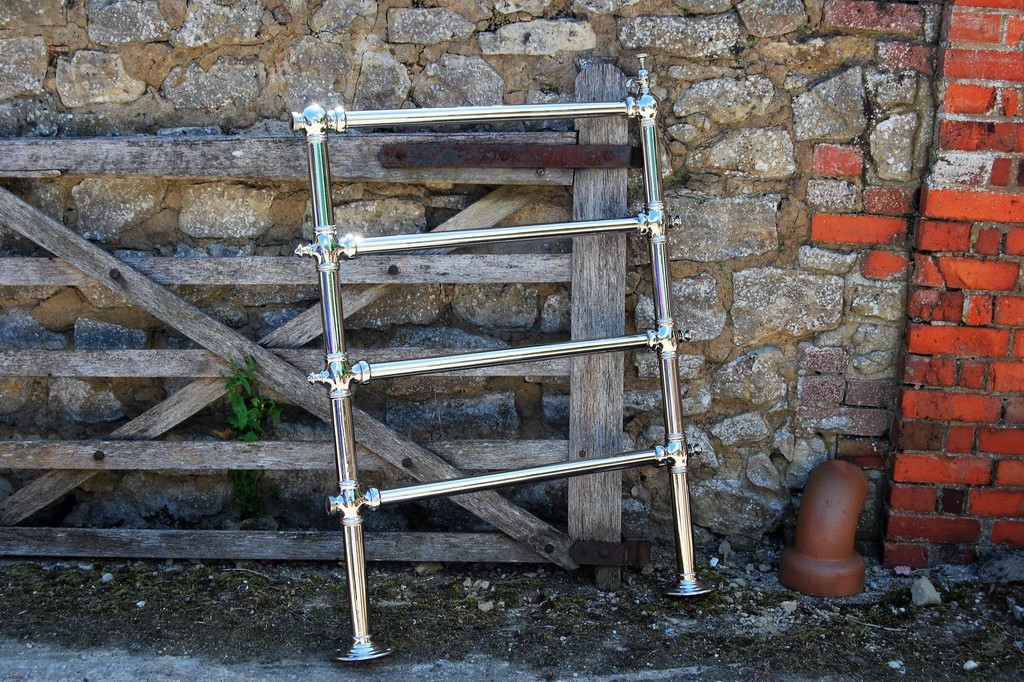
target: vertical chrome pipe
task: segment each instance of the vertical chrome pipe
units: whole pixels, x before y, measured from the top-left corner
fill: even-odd
[[[699,582],[696,575],[687,479],[687,448],[683,427],[676,335],[672,306],[672,295],[667,250],[667,227],[661,190],[656,119],[659,104],[649,91],[649,74],[641,54],[639,75],[630,84],[636,96],[629,100],[630,109],[639,122],[647,216],[649,221],[649,238],[654,306],[659,340],[659,357],[667,446],[671,461],[670,474],[677,548],[678,582],[666,593],[675,596],[693,596],[709,592],[713,588]]]
[[[339,255],[336,250],[337,236],[333,221],[327,141],[328,118],[324,109],[314,105],[299,114],[293,114],[293,129],[306,132],[309,176],[311,189],[315,240],[313,244],[296,248],[296,254],[316,257],[318,267],[327,369],[310,377],[311,381],[327,384],[330,388],[330,394],[336,469],[339,495],[328,499],[328,511],[342,514],[348,587],[352,620],[353,642],[348,651],[338,656],[341,661],[365,661],[388,655],[392,649],[378,647],[372,640],[369,629],[364,545],[360,509],[363,503],[358,490],[358,474],[352,412],[352,393],[349,386],[342,306],[338,281]]]

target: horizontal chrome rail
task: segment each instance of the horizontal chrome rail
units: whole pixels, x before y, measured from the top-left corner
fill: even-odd
[[[446,247],[462,247],[498,243],[509,241],[544,239],[604,233],[625,232],[641,229],[645,223],[640,217],[514,226],[445,232],[417,233],[364,238],[348,234],[336,241],[335,248],[349,258],[359,255],[378,254]]]
[[[453,479],[386,490],[368,489],[366,497],[366,504],[372,508],[387,504],[394,504],[438,497],[484,491],[515,485],[622,469],[651,464],[663,464],[669,460],[665,447],[658,446],[652,449],[627,453],[608,457],[576,460],[517,470]]]
[[[342,131],[351,128],[371,128],[446,123],[464,123],[569,118],[584,118],[608,116],[626,116],[628,108],[625,101],[612,102],[530,104],[387,110],[375,111],[345,111],[341,109],[333,109],[328,114],[331,129]]]
[[[600,339],[562,342],[550,344],[484,351],[453,355],[395,361],[372,364],[360,361],[351,367],[352,378],[364,384],[371,380],[402,377],[440,372],[455,369],[469,369],[602,352],[611,352],[651,346],[656,339],[654,331],[648,333]]]

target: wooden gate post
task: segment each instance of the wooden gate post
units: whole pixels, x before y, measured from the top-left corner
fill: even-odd
[[[574,238],[571,302],[571,333],[573,340],[623,335],[624,331],[625,259],[625,235],[595,235]],[[571,459],[611,455],[620,452],[623,415],[623,354],[613,353],[574,357],[571,367],[569,453]],[[621,471],[568,479],[569,535],[572,540],[621,541]],[[627,170],[581,169],[576,171],[574,181],[574,221],[625,216],[627,211]],[[626,77],[618,68],[608,63],[585,68],[576,79],[576,101],[612,101],[624,98]],[[580,144],[628,144],[628,122],[622,116],[581,120],[577,123]],[[595,582],[600,589],[618,589],[621,577],[621,568],[599,567],[595,569]]]

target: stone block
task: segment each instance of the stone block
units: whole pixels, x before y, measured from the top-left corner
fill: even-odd
[[[49,394],[49,407],[56,418],[60,420],[67,419],[76,423],[86,424],[103,423],[119,420],[124,416],[123,406],[109,389],[95,389],[89,382],[73,378],[62,377],[51,380]]]
[[[0,377],[0,415],[12,415],[18,413],[28,402],[35,382],[34,378],[18,377]],[[0,480],[0,500],[4,498],[2,487],[4,481]]]
[[[500,285],[456,285],[454,289],[452,309],[457,317],[480,327],[502,329],[530,329],[536,321],[538,314],[538,294],[536,288],[521,284]]]
[[[16,37],[14,38],[0,39],[0,101],[6,100],[25,95],[35,95],[43,92],[43,80],[46,74],[48,62],[48,51],[44,39],[39,37]]]
[[[564,427],[568,426],[570,417],[570,396],[563,394],[553,394],[545,393],[542,397],[542,411],[545,421],[550,424]]]
[[[830,375],[809,375],[798,378],[798,395],[802,401],[810,403],[824,403],[837,405],[843,402],[845,387],[845,381],[842,376]]]
[[[344,103],[348,75],[353,69],[353,65],[345,51],[326,41],[314,36],[302,36],[296,39],[285,55],[281,67],[281,78],[286,87],[285,104],[290,111],[301,111],[315,101],[328,108]],[[375,11],[376,3],[370,2]],[[326,2],[321,12],[328,7]]]
[[[146,92],[146,83],[131,77],[126,73],[121,55],[97,51],[81,50],[74,54],[70,60],[62,59],[58,61],[56,72],[56,87],[61,100],[66,107],[73,108],[96,104],[125,104],[135,101]]]
[[[171,41],[175,46],[192,47],[211,47],[225,45],[246,45],[260,43],[263,39],[263,6],[259,0],[241,0],[227,4],[213,0],[192,0],[188,5],[184,23]]]
[[[757,412],[747,412],[725,418],[711,427],[710,431],[724,446],[733,446],[739,444],[760,442],[773,435],[761,414]]]
[[[802,348],[800,366],[803,369],[816,372],[837,374],[841,374],[846,371],[849,360],[849,352],[843,347],[826,347],[807,345]]]
[[[388,41],[392,43],[408,43],[429,45],[466,38],[474,32],[475,26],[458,13],[446,8],[437,7],[433,8],[392,8],[387,12]]]
[[[522,12],[534,16],[540,16],[553,5],[553,0],[494,0],[494,10],[501,14],[508,15]],[[598,5],[612,5],[627,6],[635,3],[640,0],[581,0],[574,0],[572,6],[574,11],[578,11],[577,5],[587,6],[591,4]]]
[[[425,441],[449,438],[478,439],[514,438],[519,436],[520,419],[515,407],[515,394],[509,391],[470,399],[454,398],[417,403],[395,405],[388,410],[385,421],[388,426],[415,440]]]
[[[796,438],[793,454],[785,471],[785,484],[791,488],[802,488],[805,484],[808,476],[811,471],[830,457],[825,442],[820,438],[815,436],[808,438]]]
[[[724,260],[765,254],[776,249],[778,245],[777,223],[781,196],[777,194],[749,195],[734,197],[719,197],[691,192],[680,191],[667,194],[665,200],[668,213],[680,217],[682,228],[669,233],[669,256],[671,260],[689,260],[701,262],[719,262]]]
[[[894,115],[874,125],[869,137],[870,152],[878,175],[881,179],[906,182],[913,179],[915,137],[918,125],[918,115],[914,113]]]
[[[770,37],[782,35],[793,31],[807,23],[808,19],[802,0],[744,0],[737,5],[737,11],[749,33],[761,37]]]
[[[76,231],[85,238],[101,242],[116,242],[122,232],[141,223],[159,209],[165,195],[165,185],[162,181],[143,178],[104,178],[86,178],[73,187],[71,192],[77,215]]]
[[[315,34],[323,32],[344,34],[357,20],[363,19],[370,21],[375,17],[378,9],[376,0],[325,0],[321,7],[313,16],[310,21],[310,27]]]
[[[547,333],[569,331],[571,316],[571,307],[569,295],[563,292],[559,292],[545,297],[541,309],[540,330]]]
[[[498,73],[479,56],[467,56],[451,54],[445,54],[436,62],[429,64],[422,72],[413,87],[413,97],[420,107],[441,107],[501,104],[504,96],[504,81]]]
[[[79,318],[74,325],[74,349],[79,350],[97,350],[138,349],[146,347],[148,335],[145,330],[131,328],[116,324],[88,318]]]
[[[788,498],[760,489],[751,490],[744,487],[739,481],[714,478],[706,481],[693,481],[690,501],[694,524],[719,535],[736,539],[741,538],[756,539],[780,526]]]
[[[748,128],[728,130],[708,143],[691,151],[686,160],[687,168],[695,172],[723,173],[729,175],[740,175],[766,179],[784,179],[796,174],[795,150],[789,133],[784,127],[772,128]]]
[[[86,6],[87,30],[90,40],[101,45],[114,47],[134,43],[142,43],[166,40],[170,35],[170,27],[161,11],[157,0],[89,0]]]
[[[875,70],[870,70],[865,73],[865,82],[867,95],[874,108],[879,111],[888,111],[901,107],[907,107],[912,106],[917,96],[919,77],[916,73],[904,71],[894,72],[883,72]]]
[[[673,113],[677,116],[683,117],[696,113],[704,113],[715,122],[726,125],[737,123],[751,116],[760,116],[765,114],[774,99],[776,91],[770,81],[762,76],[749,76],[737,79],[727,78],[712,79],[696,83],[682,93],[673,106]]]
[[[879,409],[835,406],[829,407],[816,407],[800,406],[797,411],[798,424],[803,428],[826,433],[866,436],[881,436],[888,432],[893,416],[892,411]]]
[[[783,374],[786,364],[785,357],[780,349],[773,347],[763,347],[748,351],[718,369],[712,385],[715,397],[719,399],[738,400],[761,406],[770,405],[785,399],[788,391],[787,382]]]
[[[825,81],[793,100],[794,133],[797,140],[817,139],[843,141],[852,139],[863,133],[867,126],[867,120],[864,113],[865,95],[861,67],[855,67]]]
[[[266,69],[257,58],[237,58],[221,57],[206,70],[196,60],[185,66],[175,66],[160,87],[164,95],[177,109],[206,111],[235,108],[250,108],[262,90],[266,80]]]
[[[493,337],[470,333],[457,327],[402,327],[394,330],[390,343],[395,347],[455,349],[494,349],[508,347],[508,343]]]
[[[50,350],[58,350],[66,348],[67,342],[63,335],[52,333],[33,318],[30,307],[14,307],[0,310],[0,349],[7,350],[25,349]]]
[[[768,455],[763,452],[759,452],[746,459],[745,478],[756,487],[776,492],[782,492],[780,474]]]
[[[179,215],[179,229],[186,234],[198,238],[254,239],[260,236],[271,227],[270,209],[274,196],[271,191],[253,189],[240,185],[208,184],[187,187],[183,193],[181,211]]]
[[[857,262],[858,254],[839,252],[808,245],[800,247],[798,254],[798,265],[804,269],[833,274],[843,274],[849,272]]]
[[[362,57],[361,65],[356,87],[355,110],[398,109],[406,101],[411,85],[407,68],[387,52],[365,52]]]
[[[710,340],[716,338],[723,332],[726,320],[726,312],[718,296],[717,282],[713,276],[705,273],[698,277],[677,279],[672,284],[673,307],[676,327],[679,332],[690,332],[693,341]],[[635,314],[635,321],[638,329],[651,329],[655,326],[653,298],[642,294],[638,299]]]
[[[775,338],[800,338],[818,331],[833,329],[839,325],[843,307],[844,283],[840,277],[773,268],[756,268],[733,273],[734,301],[732,311],[734,326],[734,341],[741,346],[751,345]]]
[[[878,318],[888,321],[898,321],[904,318],[906,286],[898,282],[890,283],[861,281],[855,282],[851,288],[850,305],[851,312],[861,316]]]
[[[563,20],[539,20],[504,25],[493,33],[482,33],[477,37],[482,54],[494,54],[540,56],[553,56],[561,52],[577,52],[594,49],[597,39],[592,27],[587,22]]]
[[[891,407],[895,401],[897,393],[897,383],[893,380],[866,380],[864,381],[850,381],[846,395],[846,403],[850,405],[872,407]]]
[[[811,206],[828,212],[851,212],[856,210],[857,206],[858,193],[857,186],[850,181],[827,179],[809,179],[807,185],[807,203]]]
[[[680,354],[677,358],[680,378],[684,380],[690,380],[698,378],[703,374],[706,364],[704,356]],[[635,365],[637,369],[637,375],[641,378],[660,378],[660,362],[657,354],[653,352],[646,352],[640,351],[635,356]]]
[[[368,199],[340,205],[334,208],[335,223],[341,235],[352,234],[366,237],[419,232],[426,228],[426,212],[422,201],[397,197],[387,197],[380,199]],[[313,238],[311,225],[304,235],[309,239]]]
[[[62,26],[66,24],[66,0],[32,0],[31,2],[22,0],[8,0],[0,3],[0,28],[5,28],[28,24],[43,26]]]
[[[630,50],[654,49],[690,59],[715,59],[732,55],[742,50],[744,42],[736,13],[729,12],[707,16],[690,17],[672,16],[642,16],[619,20],[619,40],[623,47]]]

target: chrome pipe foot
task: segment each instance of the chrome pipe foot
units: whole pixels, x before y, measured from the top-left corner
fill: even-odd
[[[680,578],[678,582],[675,586],[665,592],[665,596],[680,597],[691,597],[704,595],[714,591],[715,587],[706,583],[701,582],[695,578]]]
[[[367,641],[353,644],[347,653],[336,656],[335,660],[341,662],[363,662],[382,658],[391,654],[394,650],[389,647],[379,647],[371,641]]]

